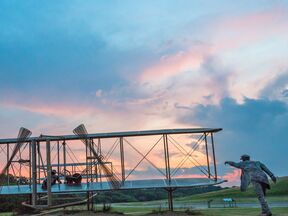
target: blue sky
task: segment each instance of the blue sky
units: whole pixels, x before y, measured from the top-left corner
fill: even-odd
[[[287,92],[288,88],[288,2],[283,0],[271,1],[265,0],[249,1],[144,1],[21,1],[1,0],[0,6],[0,106],[1,138],[16,136],[19,127],[24,126],[31,129],[36,136],[42,133],[69,134],[74,127],[80,123],[85,122],[91,131],[118,131],[186,127],[220,127],[224,129],[217,140],[219,156],[218,161],[220,165],[226,160],[238,160],[239,154],[248,153],[255,159],[264,161],[278,175],[288,175],[284,165],[288,150],[286,132],[288,128]],[[224,172],[233,172],[230,168]]]

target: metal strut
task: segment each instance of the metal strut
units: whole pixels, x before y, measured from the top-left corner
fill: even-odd
[[[171,185],[171,181],[170,164],[169,151],[169,147],[167,135],[168,134],[164,134],[163,137],[165,161],[166,176],[166,180],[168,181],[169,186]],[[169,187],[166,189],[168,193],[168,203],[169,211],[173,211],[173,189],[170,187]]]
[[[210,167],[209,157],[208,146],[207,139],[207,135],[208,134],[204,133],[205,142],[206,156],[208,171],[208,178],[212,177],[211,176]]]
[[[212,148],[213,156],[214,170],[214,178],[217,182],[217,177],[218,179],[217,174],[216,157],[215,152],[214,141],[213,134],[211,131],[211,138]]]
[[[120,150],[121,166],[121,173],[122,181],[122,185],[124,185],[125,177],[125,166],[124,153],[123,138],[124,137],[120,137]]]

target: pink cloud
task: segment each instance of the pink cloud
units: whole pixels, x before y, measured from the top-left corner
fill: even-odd
[[[174,177],[176,178],[207,178],[207,176],[203,174],[185,174],[183,175],[178,175]]]
[[[90,113],[99,111],[98,109],[93,107],[93,108],[86,106],[71,104],[58,103],[56,104],[45,104],[42,102],[40,102],[18,103],[14,101],[7,101],[1,104],[6,107],[15,108],[34,113],[37,113],[49,116],[52,115],[52,116],[67,117],[72,117],[76,114],[78,115]]]
[[[235,28],[241,30],[239,31],[244,31],[248,29],[252,30],[256,30],[260,28],[262,29],[265,28],[267,32],[267,25],[273,27],[273,26],[277,28],[281,25],[288,22],[287,20],[287,16],[288,8],[282,7],[275,7],[277,8],[272,8],[268,10],[259,11],[255,13],[246,14],[235,18],[231,17],[231,19],[225,19],[220,22],[219,25],[215,25],[214,28],[218,28],[219,30],[223,30],[225,29],[229,31],[231,28]],[[286,29],[282,29],[286,31],[288,30]]]
[[[195,70],[199,68],[203,62],[204,58],[209,52],[209,47],[200,46],[198,47],[194,47],[188,50],[180,51],[175,54],[164,56],[159,60],[159,62],[143,70],[139,78],[140,82],[144,83],[152,80],[155,81],[160,80],[171,77],[189,70]]]
[[[215,21],[209,28],[209,32],[213,31],[213,39],[215,44],[214,49],[215,52],[220,52],[232,49],[236,49],[242,46],[247,46],[255,43],[258,43],[271,37],[287,37],[288,32],[288,28],[285,27],[288,25],[288,8],[283,7],[281,8],[278,7],[267,10],[238,16],[233,16],[228,18],[224,17]]]
[[[228,180],[228,182],[226,184],[230,186],[234,185],[238,185],[240,181],[241,171],[242,170],[236,169],[234,170],[233,171],[233,172],[226,173],[226,174],[222,176],[218,176],[222,179]]]
[[[163,57],[156,63],[145,68],[141,73],[139,77],[140,83],[150,83],[146,86],[140,86],[144,91],[148,92],[146,100],[141,100],[145,102],[153,98],[155,89],[164,89],[169,88],[171,77],[177,79],[177,83],[173,83],[173,90],[165,92],[157,99],[159,104],[165,101],[168,105],[178,103],[176,104],[190,105],[194,103],[217,103],[222,98],[228,95],[232,94],[240,100],[244,94],[257,96],[259,90],[264,84],[255,86],[264,75],[256,72],[252,76],[250,71],[256,67],[250,62],[245,64],[245,52],[250,52],[252,48],[256,53],[259,48],[253,49],[256,46],[265,45],[266,40],[273,41],[273,39],[284,41],[288,38],[288,7],[278,7],[272,9],[238,15],[222,17],[214,20],[208,24],[204,33],[209,35],[210,40],[206,41],[208,45],[199,45],[193,48],[191,44],[186,44],[187,49]],[[203,74],[202,66],[205,61],[212,56],[218,57],[220,65],[216,65],[219,74],[214,76],[214,71],[210,74]],[[224,61],[227,60],[227,51],[229,54],[228,61],[230,57],[235,58],[232,62],[226,62],[221,66],[221,61],[224,53]],[[262,56],[258,56],[257,62],[265,61],[265,54]],[[210,101],[204,100],[203,96],[213,96]],[[280,55],[276,55],[270,64],[271,66]],[[173,112],[173,107],[168,107],[167,112]],[[268,73],[267,77],[271,77],[271,69]],[[225,75],[227,65],[233,69],[228,69]],[[219,83],[221,79],[228,82]],[[242,47],[249,49],[243,52]],[[268,51],[269,47],[265,47],[264,51]],[[272,68],[278,69],[278,64]],[[191,70],[193,73],[183,73]],[[149,107],[157,106],[157,104],[153,104]],[[189,100],[186,98],[189,94]]]
[[[143,70],[139,78],[140,82],[155,81],[171,77],[182,73],[188,70],[197,70],[201,65],[207,56],[220,54],[224,51],[233,49],[237,49],[242,46],[246,46],[270,38],[271,36],[282,37],[288,34],[288,28],[285,27],[288,25],[288,8],[283,7],[281,8],[278,7],[263,11],[261,11],[243,15],[219,18],[209,24],[209,29],[207,28],[207,34],[211,34],[211,38],[213,47],[203,45],[196,47],[191,47],[185,50],[179,51],[178,53],[165,56],[160,59],[159,62]]]
[[[31,96],[33,97],[28,97],[20,91],[13,90],[9,90],[9,92],[6,92],[5,98],[0,101],[0,106],[6,108],[10,108],[18,110],[28,111],[28,112],[40,114],[46,116],[52,116],[66,118],[74,117],[79,115],[80,116],[87,114],[95,113],[100,112],[99,108],[86,103],[86,104],[73,101],[63,100],[60,98],[55,101],[51,101],[51,99],[47,100],[45,99],[47,98]]]

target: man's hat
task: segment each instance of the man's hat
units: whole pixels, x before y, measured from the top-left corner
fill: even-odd
[[[240,160],[244,160],[242,161],[246,160],[250,160],[250,156],[246,154],[242,155],[240,158]]]
[[[56,170],[52,170],[51,173],[51,174],[55,175],[53,174],[56,174]]]

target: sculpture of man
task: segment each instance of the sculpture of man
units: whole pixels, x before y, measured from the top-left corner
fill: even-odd
[[[245,154],[241,156],[240,160],[242,160],[242,161],[238,163],[230,161],[226,161],[225,164],[241,169],[242,173],[241,174],[241,191],[246,191],[247,188],[251,181],[258,199],[261,205],[262,211],[262,216],[271,216],[272,214],[265,198],[266,193],[266,189],[270,189],[270,185],[266,174],[268,174],[274,183],[276,183],[276,178],[270,170],[262,163],[258,161],[250,161],[250,156]]]
[[[51,173],[51,185],[52,185],[56,184],[56,180],[59,184],[63,184],[62,183],[59,177],[56,173],[56,170],[52,170]],[[45,178],[42,184],[42,189],[47,189],[47,180],[48,182],[47,178]]]

